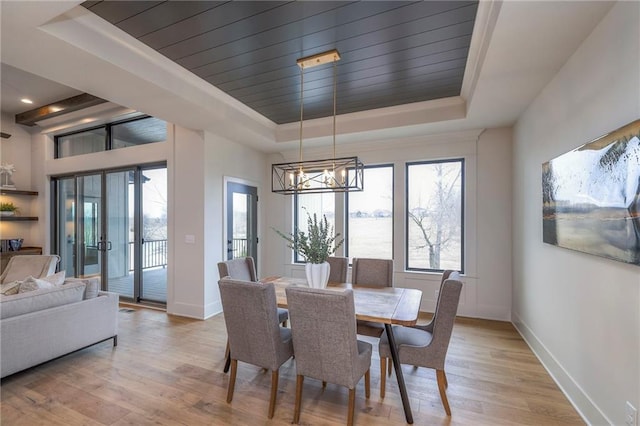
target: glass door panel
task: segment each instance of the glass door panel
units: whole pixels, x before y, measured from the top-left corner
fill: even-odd
[[[227,259],[250,256],[254,258],[255,262],[257,266],[257,188],[250,186],[234,182],[227,182]]]
[[[168,235],[167,222],[167,168],[163,167],[154,169],[142,169],[141,174],[142,227],[141,262],[142,277],[140,289],[140,298],[156,302],[166,302],[167,275],[167,239]]]
[[[68,276],[76,276],[76,209],[76,182],[75,178],[62,178],[57,180],[56,190],[58,195],[57,210],[57,252],[61,257],[59,269],[64,270]]]
[[[102,216],[101,212],[102,206],[102,183],[101,174],[93,175],[80,176],[77,181],[78,187],[78,211],[76,219],[76,228],[78,231],[76,234],[77,242],[76,249],[79,254],[78,263],[78,270],[76,276],[83,277],[100,276],[102,271],[102,259],[100,255],[100,251],[104,243],[102,233]]]
[[[106,241],[104,245],[108,268],[105,278],[108,290],[118,293],[125,297],[134,298],[134,245],[135,241],[134,210],[134,194],[133,169],[124,171],[110,172],[106,173]]]

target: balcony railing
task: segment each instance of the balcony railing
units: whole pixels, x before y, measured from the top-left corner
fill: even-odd
[[[146,269],[158,267],[166,267],[167,263],[167,239],[157,240],[147,240],[145,239],[142,245],[142,269]],[[134,267],[133,250],[133,242],[130,242],[128,247],[129,253],[128,252],[129,264],[129,270],[133,271]]]
[[[233,258],[246,257],[248,254],[248,240],[246,239],[234,238],[233,241]]]

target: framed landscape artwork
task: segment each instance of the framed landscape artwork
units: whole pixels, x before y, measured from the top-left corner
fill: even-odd
[[[543,217],[543,242],[640,266],[640,119],[543,164],[542,169]]]

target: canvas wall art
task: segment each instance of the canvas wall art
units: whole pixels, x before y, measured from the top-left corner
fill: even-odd
[[[640,266],[640,119],[627,125],[576,149],[544,163],[542,167],[543,218],[543,242]]]

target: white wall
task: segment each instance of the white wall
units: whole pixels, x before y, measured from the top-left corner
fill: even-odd
[[[640,271],[638,267],[556,247],[542,243],[542,225],[541,164],[640,117],[640,2],[619,2],[610,11],[518,121],[514,131],[513,239],[514,257],[513,290],[513,321],[559,384],[588,422],[594,424],[624,424],[624,401],[630,401],[636,408],[640,408]]]
[[[206,145],[205,156],[205,233],[206,237],[205,250],[205,317],[220,313],[222,309],[217,283],[219,278],[217,263],[226,259],[226,201],[225,180],[231,180],[240,181],[258,188],[258,198],[262,200],[264,191],[270,191],[270,187],[263,182],[262,178],[266,172],[265,155],[247,146],[241,145],[206,131],[205,136]],[[262,225],[264,215],[266,211],[259,201],[258,237],[261,242],[264,231]],[[258,247],[258,259],[264,258],[266,251],[262,242]]]
[[[479,130],[373,142],[368,144],[353,144],[339,147],[338,156],[358,155],[365,165],[394,163],[394,285],[423,290],[422,311],[433,311],[436,299],[435,292],[440,283],[440,274],[435,274],[404,271],[404,250],[405,162],[414,161],[464,157],[466,170],[465,181],[465,266],[464,285],[459,308],[459,315],[509,321],[511,314],[511,134],[510,129],[493,129],[485,131]],[[266,210],[265,245],[271,248],[263,262],[262,275],[283,275],[304,276],[302,265],[291,265],[291,252],[271,228],[286,230],[292,229],[292,197],[269,193],[265,205]],[[330,156],[330,148],[318,149],[305,147],[305,154],[309,159]],[[297,158],[297,150],[269,156],[268,164]],[[265,182],[270,182],[270,167],[265,174]]]

